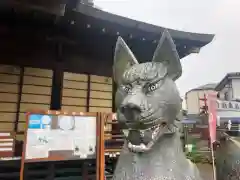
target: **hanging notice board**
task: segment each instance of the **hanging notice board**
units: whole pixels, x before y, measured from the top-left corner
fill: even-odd
[[[91,159],[96,159],[97,168],[99,167],[101,158],[102,151],[104,146],[104,142],[102,139],[101,134],[103,134],[103,124],[99,113],[91,113],[75,112],[69,113],[57,111],[37,111],[35,112],[31,112],[26,114],[27,126],[26,130],[22,157],[21,170],[21,179],[19,180],[24,180],[24,164],[31,162],[57,161],[68,160]],[[98,175],[103,171],[99,168],[97,171],[97,179],[100,180],[102,179]]]

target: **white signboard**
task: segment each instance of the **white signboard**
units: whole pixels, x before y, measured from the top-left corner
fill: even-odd
[[[240,102],[230,101],[223,101],[217,100],[217,110],[224,111],[235,111],[240,112]]]
[[[27,129],[25,160],[34,159],[49,158],[52,156],[61,156],[65,159],[95,158],[96,154],[96,117],[86,116],[72,116],[54,115],[50,115],[32,114],[29,116],[28,131]]]
[[[239,131],[240,117],[240,102],[232,101],[225,101],[217,100],[217,119],[218,121],[217,126],[220,126],[221,123],[225,124],[227,130],[230,131]]]

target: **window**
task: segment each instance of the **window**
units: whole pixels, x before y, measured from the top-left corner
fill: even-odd
[[[229,100],[229,96],[228,92],[225,92],[224,95],[224,100]]]

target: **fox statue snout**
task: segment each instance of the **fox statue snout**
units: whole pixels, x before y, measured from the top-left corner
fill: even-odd
[[[122,114],[123,114],[126,119],[127,122],[134,122],[140,119],[141,111],[141,110],[140,106],[137,105],[133,103],[126,103],[128,104],[121,105],[120,110]]]

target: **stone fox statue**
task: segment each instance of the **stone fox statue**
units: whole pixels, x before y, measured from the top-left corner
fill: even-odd
[[[198,171],[194,164],[187,160],[183,152],[179,134],[174,123],[177,115],[181,108],[181,99],[174,81],[181,76],[182,70],[179,57],[176,48],[168,31],[164,31],[155,52],[153,56],[152,62],[148,62],[139,64],[134,55],[120,36],[118,39],[116,45],[113,69],[114,80],[117,84],[118,88],[116,93],[115,102],[117,109],[117,118],[122,128],[125,138],[125,142],[115,170],[113,180],[201,180]]]

